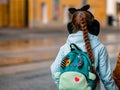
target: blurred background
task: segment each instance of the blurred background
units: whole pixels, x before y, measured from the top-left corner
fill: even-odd
[[[64,44],[68,35],[66,24],[70,21],[70,17],[68,12],[68,8],[72,7],[79,8],[88,3],[91,7],[89,10],[94,14],[96,19],[100,21],[101,27],[100,35],[99,36],[101,40],[106,47],[111,60],[111,69],[113,70],[116,64],[117,56],[120,51],[120,39],[119,41],[120,35],[120,0],[103,0],[99,1],[91,0],[0,0],[0,90],[57,90],[55,85],[51,77],[50,70],[50,66],[54,60],[59,50],[60,46]],[[101,90],[104,90],[103,86]]]
[[[120,0],[109,0],[109,3],[107,0],[103,0],[99,2],[95,2],[94,0],[74,0],[76,1],[68,0],[0,0],[0,27],[25,27],[32,28],[36,27],[38,28],[44,25],[49,23],[49,22],[54,25],[59,24],[65,24],[69,21],[68,8],[72,7],[79,8],[85,4],[87,3],[91,5],[91,9],[90,10],[101,23],[102,26],[108,25],[113,26],[119,26],[120,24]]]

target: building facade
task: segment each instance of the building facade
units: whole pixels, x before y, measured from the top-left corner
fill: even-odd
[[[15,27],[23,27],[27,26],[27,20],[28,22],[27,17],[28,17],[27,10],[28,12],[26,5],[27,7],[27,2],[28,4],[27,0],[0,0],[0,26],[3,27],[8,27],[6,26]]]
[[[40,25],[38,24],[44,23],[42,24],[46,24],[51,21],[52,21],[53,17],[53,0],[29,0],[28,4],[29,3],[28,7],[29,9],[29,21],[28,19],[29,23],[29,26],[32,27],[36,26],[36,27]]]
[[[106,2],[107,4],[106,0],[96,1],[95,3],[95,0],[87,0],[87,4],[88,2],[91,6],[90,11],[94,14],[95,18],[95,19],[99,20],[99,21],[102,26],[106,25],[106,20],[107,22],[106,15]]]
[[[72,7],[79,8],[80,8],[81,4],[80,0],[60,0],[59,5],[60,10],[59,11],[59,17],[61,22],[66,23],[69,21],[69,17],[68,8]]]
[[[9,26],[12,27],[23,27],[27,26],[27,24],[28,18],[27,20],[28,11],[27,6],[26,8],[28,1],[26,0],[9,0],[8,6],[9,4],[8,8],[9,7],[8,9],[9,13],[9,18],[8,16],[9,20]]]
[[[0,0],[0,27],[7,26],[8,24],[8,11],[7,13],[8,1],[6,0]]]
[[[69,20],[68,8],[72,7],[79,8],[82,6],[82,0],[49,0],[0,0],[0,27],[6,26],[13,27],[39,27],[40,25],[44,25],[48,24],[52,22],[56,22],[54,23],[60,22],[62,24],[66,24]],[[106,17],[106,0],[102,0],[99,2],[94,2],[94,0],[86,0],[89,5],[90,3],[91,7],[90,11],[94,14],[96,19],[97,19],[104,25],[105,25],[107,20]]]

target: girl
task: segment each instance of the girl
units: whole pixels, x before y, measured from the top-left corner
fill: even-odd
[[[70,52],[70,47],[68,46],[72,43],[76,44],[81,50],[87,52],[89,57],[90,57],[91,60],[94,60],[94,65],[95,65],[94,67],[97,73],[96,73],[99,77],[103,83],[106,90],[118,90],[118,89],[111,75],[110,62],[110,58],[109,60],[108,54],[106,49],[97,36],[93,35],[88,32],[88,27],[91,26],[94,21],[94,16],[88,11],[76,11],[73,15],[71,24],[73,29],[72,28],[72,32],[68,37],[66,43],[61,47],[59,52],[55,60],[51,66],[51,70],[53,79],[54,79],[56,84],[57,84],[58,87],[59,83],[59,79],[55,78],[55,74],[57,71],[58,73],[60,69],[60,65],[63,58],[66,54]],[[96,90],[101,90],[100,86],[100,82],[98,82],[96,88]]]

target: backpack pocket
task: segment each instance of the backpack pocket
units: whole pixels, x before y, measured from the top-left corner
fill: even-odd
[[[77,72],[73,72],[72,71],[68,72],[64,72],[62,75],[61,73],[59,85],[59,90],[91,90],[91,87],[89,86],[88,81],[87,81],[85,76],[81,73]]]

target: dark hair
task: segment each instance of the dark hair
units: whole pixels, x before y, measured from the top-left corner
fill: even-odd
[[[67,25],[67,29],[70,35],[71,34],[73,33],[73,23],[71,22],[70,21]]]
[[[98,36],[100,32],[100,24],[95,18],[91,23],[87,25],[88,31],[89,33],[93,35]],[[67,29],[70,35],[71,34],[73,33],[73,28],[74,30],[73,26],[74,27],[72,22],[68,22],[67,27]]]
[[[96,36],[99,34],[100,30],[100,23],[95,19],[93,19],[93,21],[92,19],[90,23],[87,23],[88,32],[93,35],[97,35]],[[83,7],[79,9],[73,8],[69,8],[68,10],[72,15],[77,12],[80,11],[84,11],[88,13],[94,18],[94,15],[89,11],[88,10],[90,7],[90,5],[87,5],[83,6]],[[73,28],[74,30],[73,26],[74,27],[72,23],[73,22],[69,22],[67,25],[68,32],[71,34],[72,32],[73,34]]]

